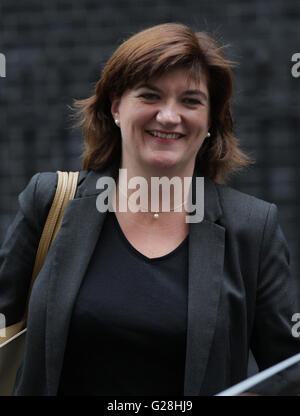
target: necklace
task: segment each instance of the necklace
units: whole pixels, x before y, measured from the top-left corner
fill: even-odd
[[[186,199],[184,202],[177,206],[172,209],[169,209],[169,211],[164,211],[167,212],[173,212],[183,206],[186,202]],[[127,200],[128,206],[130,205],[130,201],[126,195],[122,192],[120,188],[119,189],[119,193]],[[162,212],[158,211],[154,211],[153,216],[155,219],[159,219],[159,214]],[[142,212],[147,212],[149,211],[143,208],[142,207]]]

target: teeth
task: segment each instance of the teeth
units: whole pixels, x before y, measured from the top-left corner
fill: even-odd
[[[167,139],[179,139],[181,136],[181,134],[167,134],[159,132],[153,131],[149,131],[150,134],[157,137]]]

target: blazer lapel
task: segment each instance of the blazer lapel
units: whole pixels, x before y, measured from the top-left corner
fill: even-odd
[[[48,292],[46,324],[46,370],[48,391],[50,395],[56,395],[60,376],[73,306],[103,225],[106,214],[98,211],[96,207],[96,199],[100,192],[96,187],[96,181],[101,176],[111,176],[114,171],[110,170],[101,174],[95,172],[83,173],[86,179],[81,187],[82,177],[79,177],[79,185],[75,200],[70,201],[65,213],[60,231],[53,243],[53,259]]]
[[[194,396],[199,394],[206,369],[215,328],[223,271],[225,228],[215,223],[222,213],[217,192],[214,183],[208,179],[205,179],[205,189],[204,193],[205,203],[205,213],[203,222],[190,224],[189,247],[188,308],[186,361],[185,366],[184,396]]]

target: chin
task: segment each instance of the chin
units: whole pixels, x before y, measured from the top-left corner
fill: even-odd
[[[161,170],[170,169],[176,169],[180,164],[178,160],[171,159],[165,158],[161,158],[159,159],[151,160],[149,164],[153,167],[158,170],[163,169]]]

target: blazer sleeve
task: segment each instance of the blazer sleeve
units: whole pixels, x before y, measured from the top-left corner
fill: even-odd
[[[300,352],[300,340],[292,336],[292,315],[297,311],[295,282],[291,278],[289,262],[289,254],[287,244],[278,222],[278,213],[277,208],[274,204],[270,204],[270,208],[266,220],[261,244],[256,299],[256,309],[251,342],[251,348],[260,370],[267,368],[291,356]]]
[[[48,173],[38,173],[32,177],[30,181],[18,198],[19,204],[19,209],[14,220],[8,229],[0,251],[0,313],[4,314],[6,327],[19,321],[23,316],[37,250],[42,231],[55,193],[57,178],[57,173]]]

